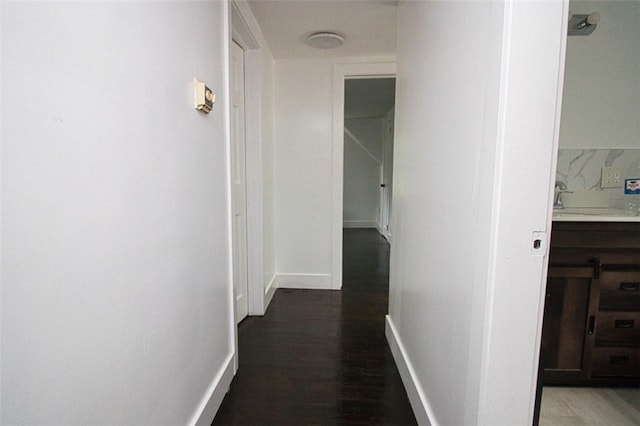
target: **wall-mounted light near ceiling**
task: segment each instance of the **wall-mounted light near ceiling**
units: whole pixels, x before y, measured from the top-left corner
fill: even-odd
[[[345,39],[344,37],[336,33],[330,32],[318,32],[314,33],[307,37],[306,44],[310,46],[315,48],[326,49],[330,49],[335,48],[340,46],[344,43]]]
[[[588,35],[592,33],[596,29],[597,25],[600,20],[600,14],[596,12],[586,15],[573,15],[570,20],[569,24],[568,35]]]

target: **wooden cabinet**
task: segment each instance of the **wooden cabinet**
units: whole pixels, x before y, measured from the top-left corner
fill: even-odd
[[[579,381],[588,376],[589,364],[583,362],[592,345],[592,336],[585,332],[590,314],[589,310],[593,269],[588,267],[553,267],[549,267],[545,305],[542,346],[543,344],[542,360],[545,371],[545,381],[556,379],[560,381]]]
[[[640,223],[554,222],[546,294],[541,357],[544,384],[601,385],[640,385]]]

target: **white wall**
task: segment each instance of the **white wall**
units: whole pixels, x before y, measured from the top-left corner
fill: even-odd
[[[598,11],[601,15],[601,20],[594,32],[587,36],[568,36],[567,47],[565,85],[563,99],[560,148],[640,148],[640,131],[640,57],[640,1],[613,1],[571,0],[570,14],[587,14]]]
[[[396,58],[384,57],[344,58],[275,60],[275,122],[274,126],[275,144],[275,183],[276,213],[275,223],[276,247],[276,271],[281,276],[287,276],[286,282],[279,280],[278,286],[299,286],[303,281],[306,286],[312,286],[329,288],[331,276],[332,224],[332,183],[333,91],[333,64],[376,62],[393,62]]]
[[[545,231],[550,225],[550,198],[554,152],[556,108],[564,17],[561,2],[400,2],[399,14],[394,167],[390,301],[387,335],[417,417],[421,424],[448,425],[530,425],[533,411],[546,258],[531,253],[532,231]],[[459,22],[480,22],[484,25],[461,26]]]
[[[343,223],[344,227],[380,227],[379,221],[383,131],[381,118],[364,118],[360,119],[346,119],[344,125],[346,130],[344,138],[344,166]]]
[[[345,119],[344,126],[362,142],[365,147],[376,159],[381,160],[383,155],[383,140],[382,117],[376,118],[355,118]]]
[[[233,320],[229,264],[227,49],[229,27],[227,5],[222,2],[129,2],[2,2],[2,340],[2,424],[154,424],[177,425],[200,421],[209,424],[233,374]],[[218,95],[213,111],[207,116],[193,109],[193,77],[204,80]]]

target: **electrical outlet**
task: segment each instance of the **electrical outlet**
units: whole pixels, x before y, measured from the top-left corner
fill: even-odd
[[[601,188],[623,188],[624,170],[620,168],[608,167],[602,167]]]

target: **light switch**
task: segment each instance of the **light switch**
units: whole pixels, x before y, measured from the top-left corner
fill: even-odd
[[[207,87],[204,82],[199,81],[195,79],[195,105],[196,109],[207,113],[211,111],[214,103],[215,103],[215,95],[210,88]]]

